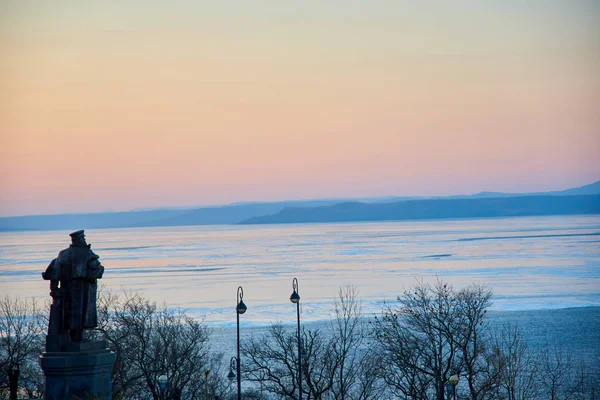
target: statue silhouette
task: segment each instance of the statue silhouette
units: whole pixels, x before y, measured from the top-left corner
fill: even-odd
[[[61,251],[57,258],[53,260],[42,275],[43,279],[50,281],[50,294],[53,299],[50,314],[47,341],[47,351],[64,351],[67,342],[81,342],[83,338],[83,330],[97,327],[97,310],[96,306],[97,288],[97,280],[103,277],[104,268],[99,261],[99,257],[91,249],[91,245],[87,244],[83,229],[70,234],[72,241],[70,247]]]

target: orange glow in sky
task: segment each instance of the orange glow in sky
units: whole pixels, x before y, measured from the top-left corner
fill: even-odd
[[[590,0],[507,1],[489,2],[462,0],[448,2],[376,1],[121,1],[61,0],[54,2],[11,0],[0,3],[0,215],[11,215],[110,210],[309,198],[464,194],[487,190],[515,192],[564,189],[600,180],[600,4]]]

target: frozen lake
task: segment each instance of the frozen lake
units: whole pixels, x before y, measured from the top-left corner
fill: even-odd
[[[211,226],[86,230],[88,240],[106,268],[103,284],[114,291],[136,291],[153,300],[164,302],[170,307],[181,307],[215,325],[235,324],[236,286],[243,285],[248,311],[243,317],[245,324],[260,325],[274,321],[294,321],[296,308],[289,302],[293,276],[299,279],[303,321],[328,319],[338,287],[351,284],[358,288],[365,312],[379,312],[384,299],[391,300],[418,280],[433,281],[438,277],[461,287],[474,282],[490,284],[494,291],[494,310],[530,310],[600,305],[600,216],[561,216],[466,220],[245,226]],[[60,250],[68,246],[70,239],[66,231],[0,233],[0,295],[48,298],[48,282],[43,281],[40,274]]]

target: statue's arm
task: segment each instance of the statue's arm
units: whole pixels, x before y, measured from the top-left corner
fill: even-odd
[[[99,256],[94,253],[92,253],[92,257],[90,259],[88,263],[88,275],[89,279],[101,279],[104,271],[104,267],[101,264],[99,260]]]
[[[42,274],[43,279],[46,280],[59,280],[60,277],[56,267],[56,263],[57,259],[53,259],[46,269]]]

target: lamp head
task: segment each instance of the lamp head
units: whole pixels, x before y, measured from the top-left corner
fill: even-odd
[[[229,374],[228,372],[227,379],[231,382],[233,382],[235,380],[236,376],[235,371],[234,373],[232,369],[230,369]]]
[[[293,292],[291,296],[290,297],[290,301],[295,304],[297,304],[300,300],[299,291],[298,289],[299,287],[297,278],[294,278],[293,281]]]
[[[290,301],[295,304],[296,304],[300,301],[300,297],[298,293],[295,290],[290,297]]]
[[[236,312],[239,314],[243,314],[247,311],[247,307],[243,301],[241,300],[240,300],[236,307]]]
[[[236,312],[239,314],[244,314],[247,310],[247,306],[244,304],[243,299],[243,288],[239,285],[237,292],[237,297],[238,303],[236,306]]]
[[[235,357],[231,357],[230,362],[230,370],[227,376],[227,378],[231,383],[236,378],[236,374],[235,374],[234,370],[237,369],[237,358]]]
[[[167,382],[168,379],[166,375],[162,375],[158,377],[158,381],[160,389],[163,391],[165,390]]]

